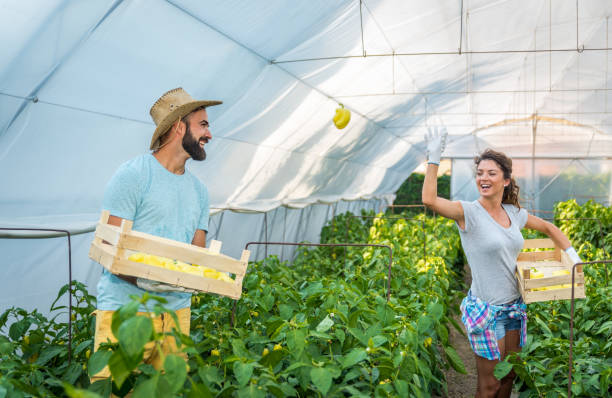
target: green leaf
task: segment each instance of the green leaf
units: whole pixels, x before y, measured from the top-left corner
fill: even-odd
[[[384,344],[388,341],[386,337],[381,335],[378,335],[371,338],[373,346],[374,347],[378,347]]]
[[[93,342],[90,338],[89,340],[82,341],[82,342],[78,344],[76,348],[74,349],[73,354],[74,355],[78,354],[91,346]],[[30,342],[32,343],[32,335],[30,338]]]
[[[257,385],[252,384],[248,386],[243,388],[238,391],[238,397],[241,398],[265,398],[267,394],[263,390],[261,386],[257,386]]]
[[[278,306],[280,317],[284,320],[289,321],[291,318],[293,314],[294,310],[291,306],[284,304],[282,304]]]
[[[33,322],[29,318],[25,318],[21,320],[12,324],[9,329],[9,336],[12,340],[16,341],[22,338]]]
[[[343,345],[346,337],[344,331],[338,328],[337,330],[336,328],[334,335],[335,333],[336,338],[340,341],[341,345]]]
[[[275,364],[278,364],[285,354],[284,350],[280,349],[282,350],[274,350],[270,351],[267,355],[263,356],[259,362],[263,365],[273,367],[277,365]]]
[[[312,365],[305,363],[299,362],[295,362],[290,364],[283,372],[284,373],[289,373],[296,369],[303,367],[309,367]]]
[[[30,385],[18,379],[12,379],[11,382],[14,385],[20,390],[29,394],[36,397],[41,396],[41,392],[37,389]],[[56,381],[56,379],[50,379],[46,381],[51,385],[50,381]],[[63,384],[58,384],[61,385]]]
[[[189,398],[213,398],[213,396],[211,392],[206,385],[202,384],[197,384],[193,383],[191,387],[187,396]]]
[[[92,377],[101,371],[107,365],[112,354],[112,351],[104,350],[106,351],[98,350],[89,358],[88,365],[88,376]]]
[[[321,333],[325,332],[330,329],[333,325],[334,323],[332,319],[331,319],[328,314],[318,325],[316,328],[316,331]]]
[[[385,301],[383,304],[378,306],[376,310],[377,311],[378,319],[383,325],[388,325],[395,320],[395,313]]]
[[[534,317],[536,322],[538,325],[542,330],[546,336],[551,337],[552,337],[553,334],[552,333],[548,326],[537,316],[535,317]]]
[[[311,380],[318,390],[325,396],[329,390],[331,386],[332,381],[332,377],[330,373],[324,368],[312,368],[310,374]]]
[[[463,329],[455,319],[451,317],[447,317],[449,318],[446,318],[457,331],[465,337],[467,337],[464,330]]]
[[[61,376],[62,380],[63,380],[71,384],[74,384],[79,377],[80,377],[83,372],[83,368],[81,363],[75,362],[74,362],[69,365],[67,370],[65,370],[63,375]]]
[[[282,393],[282,397],[294,397],[298,395],[296,389],[292,387],[289,383],[285,382],[275,386],[277,386],[280,389]]]
[[[239,339],[232,339],[231,344],[232,344],[233,352],[236,356],[244,358],[250,358],[251,356],[250,352],[247,350],[243,341]]]
[[[368,342],[369,339],[367,335],[359,329],[355,328],[348,328],[349,332],[362,343],[362,344],[367,346]]]
[[[110,377],[109,378],[101,380],[95,381],[94,383],[89,386],[88,390],[96,393],[106,398],[110,397],[112,390],[112,381]]]
[[[144,349],[145,344],[150,341],[153,330],[153,325],[151,319],[145,316],[135,316],[122,323],[118,330],[118,339],[121,346],[128,356],[135,357],[139,355]]]
[[[137,385],[132,395],[132,398],[152,398],[158,396],[157,391],[157,386],[159,378],[159,374],[152,378],[145,381]]]
[[[38,358],[35,362],[38,365],[44,365],[57,355],[67,350],[66,349],[66,348],[62,346],[48,346],[42,350]]]
[[[422,315],[418,320],[417,325],[417,331],[421,334],[426,334],[430,329],[433,322],[432,318],[426,315]]]
[[[595,321],[594,320],[590,320],[586,322],[580,327],[584,331],[588,331],[592,328],[595,323]],[[570,285],[571,287],[571,284]]]
[[[254,367],[255,366],[251,363],[234,362],[233,368],[235,376],[238,381],[240,386],[242,387],[246,385],[250,379],[253,372]]]
[[[296,330],[291,330],[286,333],[287,345],[291,354],[295,358],[299,358],[304,350],[305,344],[306,335],[307,331],[304,329],[294,329]]]
[[[310,336],[325,340],[325,341],[333,338],[334,337],[330,334],[322,332],[318,332],[315,330],[309,332],[309,336]]]
[[[119,310],[114,312],[112,316],[111,329],[115,337],[119,336],[118,335],[119,328],[122,322],[134,316],[137,312],[140,304],[136,301],[132,301],[122,306]]]
[[[119,390],[127,378],[133,368],[130,368],[124,356],[122,355],[121,350],[118,350],[113,352],[108,362],[109,369],[113,377],[113,379]]]
[[[55,299],[51,305],[50,311],[54,311],[55,310],[59,308],[54,306],[60,298],[68,291],[69,285],[67,284],[63,286],[62,286],[58,292],[58,294]],[[61,308],[66,308],[64,307],[58,307]]]
[[[168,383],[170,388],[172,392],[178,392],[183,386],[187,377],[187,370],[185,361],[183,358],[176,355],[171,354],[165,357],[163,368],[164,366],[165,373],[164,377]]]
[[[354,365],[358,363],[367,358],[367,353],[364,349],[360,348],[354,348],[343,358],[342,363],[342,369],[345,369]]]
[[[494,369],[494,376],[499,380],[500,380],[504,377],[512,370],[513,366],[510,362],[502,361],[497,364]]]
[[[427,310],[427,311],[433,318],[436,321],[440,320],[442,316],[444,311],[444,307],[439,303],[435,302],[433,302],[428,305]]]
[[[446,346],[448,347],[444,347],[444,349],[447,359],[452,367],[458,372],[462,374],[467,374],[465,367],[461,359],[458,355],[454,348],[450,346]]]
[[[63,386],[66,393],[70,398],[102,398],[101,396],[94,392],[75,388],[75,387],[68,383],[64,383]]]
[[[13,345],[7,337],[0,335],[0,354],[9,354],[13,352]]]
[[[449,344],[448,334],[448,330],[444,324],[438,323],[436,326],[436,331],[439,337],[440,337],[440,341],[445,345]]]
[[[393,382],[396,391],[397,391],[399,397],[403,398],[408,396],[409,391],[408,390],[408,384],[405,380],[397,379]]]
[[[223,377],[221,376],[217,367],[206,365],[198,368],[198,374],[202,380],[210,384],[216,384],[221,385],[223,381]]]

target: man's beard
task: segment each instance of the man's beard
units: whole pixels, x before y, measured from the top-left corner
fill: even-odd
[[[206,153],[204,149],[199,144],[199,140],[195,139],[188,125],[185,134],[182,141],[182,145],[185,151],[190,155],[192,159],[199,161],[203,161],[206,157]]]

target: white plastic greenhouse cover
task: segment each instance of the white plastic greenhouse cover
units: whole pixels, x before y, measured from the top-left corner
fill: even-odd
[[[512,154],[531,209],[544,208],[581,190],[581,186],[551,188],[568,169],[597,179],[598,188],[591,194],[609,202],[612,147],[612,58],[609,54],[612,4],[610,0],[361,0],[208,0],[0,0],[0,227],[41,227],[88,231],[98,219],[104,187],[120,164],[146,151],[154,127],[147,110],[163,92],[181,85],[195,98],[223,100],[223,105],[209,109],[213,137],[206,162],[188,162],[188,168],[208,186],[214,211],[208,236],[224,241],[223,251],[236,257],[246,242],[265,238],[317,241],[321,225],[335,213],[363,208],[381,209],[408,175],[424,160],[423,137],[429,126],[445,126],[451,135],[445,156],[453,160],[453,197],[470,198],[471,157],[487,146]],[[15,231],[0,236],[0,311],[13,305],[44,310],[67,277],[67,238],[14,239]],[[101,269],[86,258],[91,232],[72,236],[73,277],[93,288]],[[352,119],[345,130],[336,130],[331,121],[339,102],[352,111]]]

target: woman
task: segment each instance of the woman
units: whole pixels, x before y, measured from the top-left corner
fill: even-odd
[[[502,153],[488,149],[475,158],[476,170],[476,183],[480,196],[475,202],[451,201],[437,196],[437,172],[447,133],[443,129],[441,135],[435,129],[426,136],[428,158],[428,164],[422,194],[423,204],[442,216],[455,220],[459,230],[462,244],[472,273],[472,284],[467,296],[461,303],[462,319],[468,332],[468,338],[476,356],[478,380],[476,397],[510,397],[515,375],[513,371],[500,381],[495,378],[493,373],[495,365],[510,352],[520,351],[526,336],[526,307],[520,296],[515,276],[516,260],[524,242],[520,229],[525,228],[535,229],[548,235],[557,246],[563,248],[574,262],[581,262],[580,258],[565,235],[554,225],[528,213],[520,207],[518,199],[519,188],[512,176],[512,160]]]

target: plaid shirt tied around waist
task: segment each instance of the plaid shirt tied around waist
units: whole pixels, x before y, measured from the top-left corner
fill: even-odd
[[[492,305],[472,295],[470,290],[467,295],[463,300],[461,304],[462,320],[468,332],[468,339],[475,354],[490,360],[501,359],[499,349],[495,335],[496,321],[498,313],[502,312],[507,312],[508,318],[521,319],[520,346],[522,347],[526,340],[527,321],[526,306],[520,298],[511,303],[503,305]]]

